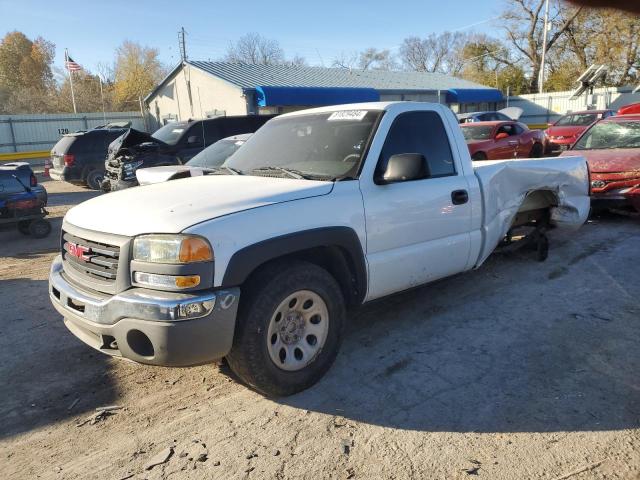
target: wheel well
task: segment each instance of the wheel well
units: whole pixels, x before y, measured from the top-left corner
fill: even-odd
[[[257,266],[249,275],[246,281],[248,282],[263,269],[276,263],[285,263],[292,260],[307,261],[327,270],[336,280],[340,286],[346,303],[349,307],[363,302],[366,291],[366,285],[360,285],[358,280],[357,269],[355,262],[351,255],[345,248],[338,246],[320,246],[293,252],[267,261]]]
[[[550,190],[536,190],[528,193],[521,204],[516,215],[513,222],[513,226],[524,225],[532,221],[548,223],[550,214],[551,208],[558,205],[558,198],[556,193]]]

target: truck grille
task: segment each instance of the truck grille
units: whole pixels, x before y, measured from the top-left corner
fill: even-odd
[[[62,255],[65,268],[72,268],[77,275],[83,276],[109,284],[114,284],[117,278],[120,253],[120,247],[92,241],[77,237],[67,232],[63,232],[62,239]]]

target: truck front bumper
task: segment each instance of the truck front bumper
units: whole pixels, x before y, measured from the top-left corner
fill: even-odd
[[[88,345],[106,354],[122,357],[144,364],[168,366],[189,366],[212,362],[227,355],[232,345],[240,288],[187,293],[176,293],[133,288],[112,296],[81,290],[67,280],[64,275],[62,259],[59,255],[52,264],[49,280],[49,293],[52,304],[64,318],[64,323],[73,334]]]

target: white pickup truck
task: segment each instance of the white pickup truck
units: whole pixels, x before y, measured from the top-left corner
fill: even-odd
[[[335,106],[296,112],[270,120],[214,174],[109,193],[78,205],[65,214],[61,237],[61,253],[51,265],[49,293],[52,303],[63,316],[66,326],[82,341],[107,354],[153,365],[188,366],[226,358],[231,369],[248,385],[268,395],[289,395],[311,386],[328,371],[337,354],[350,307],[478,267],[515,226],[528,225],[541,231],[546,227],[581,226],[589,215],[589,174],[585,160],[579,157],[529,160],[483,162],[473,165],[455,115],[444,105],[420,103],[396,102]]]

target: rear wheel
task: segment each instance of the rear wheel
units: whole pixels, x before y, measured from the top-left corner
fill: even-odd
[[[485,153],[483,152],[477,152],[472,156],[472,160],[476,161],[480,161],[487,160],[487,157]]]
[[[43,238],[49,235],[52,229],[51,225],[47,220],[43,219],[37,219],[30,222],[28,229],[31,236],[35,238]]]
[[[100,190],[103,181],[105,176],[103,171],[98,170],[94,170],[89,172],[86,178],[86,182],[89,188],[96,190]]]
[[[331,366],[339,350],[345,319],[345,306],[341,290],[335,279],[325,270],[314,264],[297,261],[285,264],[273,264],[255,275],[245,289],[246,295],[241,301],[233,347],[227,358],[230,368],[246,383],[262,393],[272,396],[286,396],[302,391],[317,382]]]
[[[24,220],[26,221],[20,221],[17,223],[17,227],[18,231],[24,235],[30,235],[29,227],[32,221],[28,220]]]
[[[544,148],[541,144],[537,143],[535,144],[534,144],[530,153],[530,158],[539,158],[543,156],[544,152]]]

